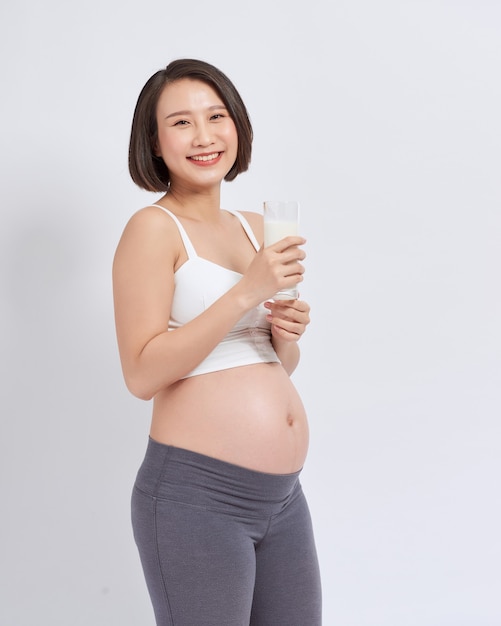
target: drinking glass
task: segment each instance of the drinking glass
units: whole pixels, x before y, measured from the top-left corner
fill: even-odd
[[[265,247],[270,245],[289,235],[297,235],[299,228],[299,202],[292,200],[288,201],[282,200],[265,201],[263,205],[264,229],[264,243]],[[272,298],[275,300],[289,300],[298,298],[298,292],[297,285],[291,288],[281,290]]]

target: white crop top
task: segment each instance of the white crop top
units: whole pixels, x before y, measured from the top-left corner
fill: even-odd
[[[190,321],[200,314],[237,283],[241,278],[241,274],[198,256],[180,220],[172,212],[156,204],[154,205],[166,212],[175,222],[179,230],[188,258],[186,262],[175,272],[174,279],[175,287],[168,330],[174,330]],[[271,342],[271,325],[265,319],[268,312],[262,303],[246,313],[226,336],[200,364],[183,378],[241,366],[259,363],[280,362]],[[257,251],[259,245],[247,220],[238,211],[228,211],[239,219],[247,236]]]

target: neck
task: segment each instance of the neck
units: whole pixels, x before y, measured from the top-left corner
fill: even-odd
[[[220,213],[220,186],[211,189],[195,191],[176,188],[171,188],[165,195],[160,202],[177,214],[181,216],[189,217],[195,219],[206,220],[219,219]]]

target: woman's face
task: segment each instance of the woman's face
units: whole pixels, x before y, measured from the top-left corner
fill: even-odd
[[[202,81],[189,79],[181,79],[166,86],[161,94],[157,106],[157,124],[158,130],[157,155],[162,157],[169,171],[172,187],[181,185],[190,188],[198,188],[219,185],[234,164],[237,155],[238,139],[236,127],[220,97],[212,87]]]

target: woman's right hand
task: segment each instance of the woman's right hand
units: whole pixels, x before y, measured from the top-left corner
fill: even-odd
[[[307,254],[299,247],[307,243],[303,237],[294,235],[286,237],[271,245],[260,249],[237,285],[235,289],[243,290],[250,300],[250,306],[255,306],[273,297],[278,291],[293,287],[302,281],[305,269],[302,263]]]

